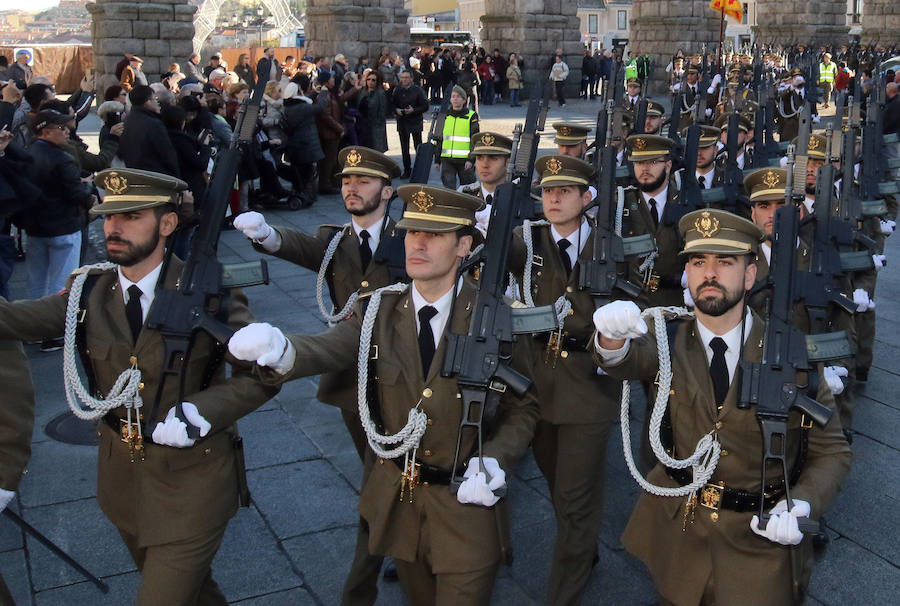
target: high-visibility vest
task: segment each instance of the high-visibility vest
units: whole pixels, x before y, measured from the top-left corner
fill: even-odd
[[[469,110],[465,116],[457,117],[450,115],[446,116],[444,124],[441,157],[455,159],[464,159],[468,158],[470,150],[470,134],[471,120],[475,113],[473,110]]]
[[[638,76],[637,60],[635,57],[630,63],[626,65],[625,70],[625,79],[626,81],[631,78],[637,78]]]
[[[836,65],[833,61],[827,65],[823,63],[820,63],[819,68],[819,82],[824,83],[833,83],[836,73]]]

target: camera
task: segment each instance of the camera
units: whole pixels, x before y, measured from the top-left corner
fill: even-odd
[[[111,127],[121,122],[122,122],[122,112],[110,112],[106,117],[105,121],[107,126]]]

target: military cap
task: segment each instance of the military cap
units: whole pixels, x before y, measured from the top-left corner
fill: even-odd
[[[696,64],[692,64],[687,67],[686,73],[691,74],[691,73],[698,74],[700,71],[700,66]]]
[[[808,150],[807,154],[809,158],[824,160],[826,159],[827,138],[823,135],[819,134],[810,134],[808,145]],[[793,145],[797,148],[799,140],[799,137],[795,137],[792,141]]]
[[[561,145],[574,145],[586,141],[590,128],[576,124],[564,122],[556,122],[551,125],[557,131],[554,140],[554,144]]]
[[[647,116],[656,117],[662,117],[665,113],[665,109],[662,104],[648,99]]]
[[[547,155],[538,159],[535,165],[541,188],[571,185],[588,185],[594,173],[592,165],[580,159],[564,155]]]
[[[396,227],[407,230],[440,233],[455,231],[475,224],[475,212],[484,206],[483,201],[477,197],[445,188],[425,185],[408,184],[398,187],[398,194],[405,204],[403,215]]]
[[[701,254],[706,253],[710,254],[733,255],[756,254],[759,243],[765,239],[765,233],[752,222],[727,211],[709,208],[690,212],[679,221],[679,232],[684,242],[684,247],[679,255]]]
[[[177,178],[164,174],[143,170],[124,168],[120,169],[107,169],[96,174],[93,181],[97,187],[105,190],[106,194],[102,203],[92,208],[90,212],[93,215],[102,215],[136,211],[171,204],[178,206],[181,204],[181,194],[188,189],[188,184]]]
[[[657,158],[669,156],[673,144],[672,140],[662,136],[645,134],[627,136],[626,144],[630,161],[645,161]]]
[[[511,155],[513,141],[508,137],[494,132],[484,131],[475,134],[471,136],[471,150],[470,154],[473,156],[478,155]]]
[[[401,176],[401,170],[397,163],[378,151],[366,147],[356,146],[342,148],[338,155],[338,160],[343,169],[336,176],[359,175],[364,175],[377,177],[390,180]]]
[[[759,201],[778,200],[784,200],[787,183],[787,170],[779,167],[764,167],[746,174],[743,181],[745,191],[749,192],[749,200],[751,204]]]
[[[727,86],[737,88],[740,83],[740,81],[738,78],[734,77],[735,78],[729,78],[727,81]]]
[[[630,85],[635,84],[633,85],[641,86],[641,82],[638,78],[634,77],[632,77],[627,79],[626,85]]]
[[[739,122],[738,126],[740,131],[749,132],[752,128],[752,122],[745,114],[739,114],[738,118]],[[717,118],[714,123],[714,126],[718,128],[723,132],[727,130],[730,116],[728,113],[724,113]]]
[[[714,126],[704,125],[699,125],[701,132],[699,143],[699,147],[703,148],[715,145],[720,139],[721,129]],[[689,127],[687,127],[681,130],[681,137],[686,140]]]
[[[802,70],[798,67],[795,67],[790,70],[789,74],[791,77],[801,75],[802,77],[803,73]]]

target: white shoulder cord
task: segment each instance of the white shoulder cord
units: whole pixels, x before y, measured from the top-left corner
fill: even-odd
[[[538,226],[551,225],[545,220],[531,221],[527,219],[523,221],[523,238],[526,249],[526,256],[525,267],[523,273],[523,281],[522,290],[524,302],[527,307],[535,307],[531,290],[531,274],[533,262],[533,241],[532,226]],[[571,303],[563,294],[553,303],[556,314],[558,325],[561,329],[572,307]]]
[[[324,291],[327,270],[344,234],[344,230],[350,226],[350,223],[346,223],[342,227],[333,237],[330,241],[327,247],[317,275],[316,286],[316,297],[319,310],[324,319],[329,323],[336,323],[346,318],[358,299],[359,295],[358,291],[351,294],[344,306],[338,313],[329,313],[328,309],[325,304]]]
[[[687,309],[676,307],[656,307],[644,310],[641,317],[653,319],[656,334],[659,362],[657,397],[651,414],[649,426],[649,436],[651,447],[658,460],[666,466],[675,469],[693,468],[693,480],[690,484],[676,488],[662,487],[650,483],[640,473],[634,464],[629,427],[630,388],[628,380],[623,382],[621,413],[620,418],[625,461],[633,477],[644,490],[654,495],[666,497],[678,497],[693,494],[707,483],[713,474],[720,457],[721,448],[713,429],[699,440],[693,454],[685,459],[674,459],[667,454],[660,440],[660,427],[668,402],[672,378],[672,370],[667,331],[663,313],[674,313],[682,316],[688,314]]]
[[[417,448],[420,440],[426,429],[427,414],[418,408],[421,401],[410,410],[407,424],[398,432],[392,435],[379,434],[372,420],[367,400],[367,393],[370,351],[372,334],[383,292],[403,292],[409,285],[399,283],[378,289],[373,293],[362,322],[358,359],[358,406],[361,422],[369,444],[377,456],[383,459],[397,458]],[[387,449],[381,445],[399,443],[396,447]]]
[[[615,227],[615,234],[622,237],[623,220],[623,216],[625,200],[625,190],[623,186],[617,186],[617,199],[616,201],[617,205]]]
[[[122,372],[105,398],[94,398],[83,384],[76,365],[76,328],[78,323],[79,307],[83,286],[90,270],[114,270],[117,265],[110,263],[101,263],[82,267],[78,270],[70,289],[66,313],[64,338],[63,363],[65,395],[70,408],[75,416],[83,420],[97,420],[109,411],[120,406],[136,410],[141,408],[143,403],[139,391],[141,380],[141,371],[134,365]],[[87,408],[81,408],[82,402]]]
[[[792,94],[789,99],[790,99],[790,104],[793,111],[789,114],[785,114],[782,108],[783,104],[780,103],[776,104],[780,115],[784,118],[791,118],[795,116],[800,113],[803,108],[802,103],[800,108],[796,108],[794,104],[794,99]]]

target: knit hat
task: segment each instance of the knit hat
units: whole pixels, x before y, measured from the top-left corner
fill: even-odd
[[[456,92],[458,94],[464,99],[468,99],[468,95],[465,90],[464,88],[457,84],[453,86],[452,91],[452,92]]]

